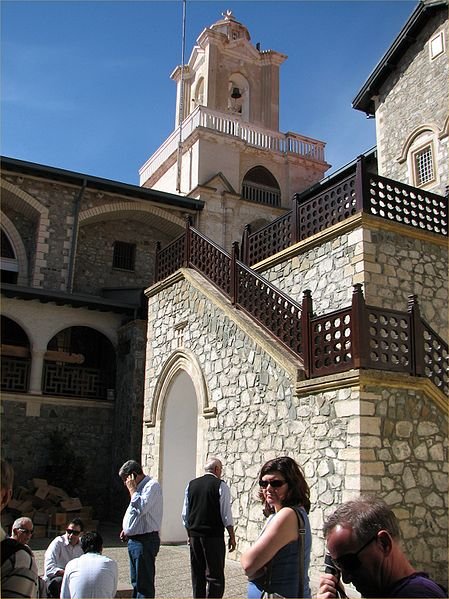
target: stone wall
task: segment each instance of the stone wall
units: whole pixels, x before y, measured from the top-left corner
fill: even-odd
[[[364,282],[363,264],[364,256],[364,249],[363,242],[366,234],[360,229],[340,234],[336,233],[333,239],[325,240],[320,244],[315,243],[298,250],[297,254],[283,262],[260,269],[260,273],[274,285],[288,295],[297,302],[301,303],[303,291],[310,289],[312,293],[314,312],[321,314],[349,306],[351,302],[353,284]]]
[[[447,563],[447,519],[444,513],[447,497],[443,487],[447,480],[447,416],[423,394],[406,387],[414,381],[405,375],[391,388],[388,375],[378,373],[378,383],[365,388],[353,382],[348,386],[344,374],[324,380],[321,391],[320,382],[314,381],[313,392],[307,380],[295,384],[295,377],[280,363],[273,358],[268,346],[255,342],[230,315],[227,308],[214,301],[208,285],[192,284],[183,279],[149,297],[149,312],[145,406],[145,420],[150,421],[164,365],[180,347],[196,357],[207,389],[209,409],[216,408],[216,417],[199,416],[198,431],[204,438],[198,445],[201,463],[209,455],[218,455],[224,462],[226,480],[230,483],[238,542],[238,554],[246,549],[257,537],[263,524],[260,503],[256,500],[258,472],[263,462],[275,456],[289,454],[302,465],[311,490],[312,509],[310,515],[313,538],[311,573],[316,577],[323,564],[324,544],[321,531],[323,519],[340,502],[362,492],[374,493],[383,497],[397,510],[409,552],[414,538],[419,537],[420,550],[414,560],[444,582]],[[149,470],[160,475],[162,466],[159,461],[161,429],[164,425],[164,408],[159,405],[154,426],[144,426],[143,461]],[[324,391],[332,379],[332,388]]]
[[[170,241],[168,237],[147,224],[141,221],[122,218],[118,228],[116,221],[96,222],[80,227],[78,239],[78,247],[75,272],[74,288],[75,292],[101,295],[102,287],[147,287],[154,279],[154,271],[156,242],[160,241],[164,245]],[[114,241],[120,241],[136,245],[135,258],[135,269],[127,271],[113,268]]]
[[[27,416],[27,404],[23,401],[15,401],[7,400],[7,394],[3,394],[1,426],[2,438],[2,457],[11,460],[15,471],[15,485],[26,485],[27,481],[35,476],[45,478],[49,455],[49,434],[56,431],[68,439],[69,444],[75,455],[85,460],[86,466],[86,477],[79,481],[79,496],[83,504],[94,506],[96,517],[104,517],[105,507],[108,503],[110,490],[109,475],[112,446],[113,406],[104,405],[99,407],[93,402],[81,401],[82,406],[77,406],[76,402],[42,403],[39,416]]]
[[[444,30],[446,45],[449,38],[449,29],[447,17],[447,7],[442,6],[440,11],[432,17],[402,58],[391,75],[381,89],[376,114],[376,133],[379,162],[379,173],[384,176],[413,185],[409,177],[407,161],[399,161],[407,140],[419,127],[432,125],[437,128],[438,134],[435,138],[436,145],[434,149],[438,160],[438,169],[440,173],[440,182],[430,190],[444,196],[449,180],[449,140],[447,133],[442,135],[447,117],[447,108],[449,100],[449,64],[447,49],[434,60],[430,60],[429,49],[429,40],[437,31]]]
[[[314,313],[322,314],[351,305],[352,285],[362,282],[366,303],[376,306],[406,311],[408,295],[417,294],[422,316],[442,337],[447,339],[448,329],[447,315],[448,293],[448,252],[445,238],[430,235],[426,238],[416,236],[413,229],[404,227],[388,229],[380,225],[354,229],[350,232],[338,234],[332,239],[311,247],[305,246],[294,256],[272,266],[268,265],[259,271],[262,275],[297,302],[301,302],[303,290],[310,289],[312,293]]]
[[[119,469],[123,463],[129,459],[140,459],[142,448],[142,432],[143,398],[145,363],[146,321],[133,321],[120,328],[118,334],[116,403],[115,401],[112,455],[110,462],[111,478],[110,497],[112,518],[121,517],[126,507],[129,496],[123,492],[123,485],[118,476]]]

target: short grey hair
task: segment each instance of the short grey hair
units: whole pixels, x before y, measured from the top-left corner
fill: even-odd
[[[32,520],[28,517],[18,517],[14,522],[12,526],[12,530],[14,531],[15,529],[24,528],[26,524],[27,525],[31,525],[31,530],[33,530],[33,524]]]
[[[390,533],[392,538],[398,540],[400,537],[400,530],[398,521],[393,511],[383,500],[370,496],[360,496],[360,497],[346,502],[337,507],[335,511],[325,520],[323,527],[323,531],[325,538],[338,525],[344,526],[347,525],[351,527],[356,537],[357,541],[361,543],[381,530],[385,530]]]
[[[218,458],[214,457],[213,458],[209,458],[204,467],[205,472],[212,472],[218,467],[222,468],[222,463]]]

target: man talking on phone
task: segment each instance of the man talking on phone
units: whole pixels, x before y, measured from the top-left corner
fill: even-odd
[[[140,464],[133,460],[129,460],[122,465],[119,471],[119,475],[130,494],[130,502],[123,519],[122,530],[120,534],[120,540],[128,542],[128,551],[130,563],[130,574],[133,591],[133,598],[155,598],[155,560],[160,547],[159,531],[161,526],[163,509],[162,491],[158,482],[144,473]]]

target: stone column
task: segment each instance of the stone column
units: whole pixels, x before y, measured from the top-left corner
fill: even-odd
[[[47,349],[33,349],[31,352],[31,366],[29,388],[29,393],[33,394],[42,395],[42,380],[44,357]]]

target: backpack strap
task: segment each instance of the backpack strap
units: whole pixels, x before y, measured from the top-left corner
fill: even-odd
[[[1,566],[13,555],[18,551],[22,549],[26,551],[31,557],[32,555],[31,549],[26,545],[20,543],[16,540],[7,536],[0,544],[1,550]]]

